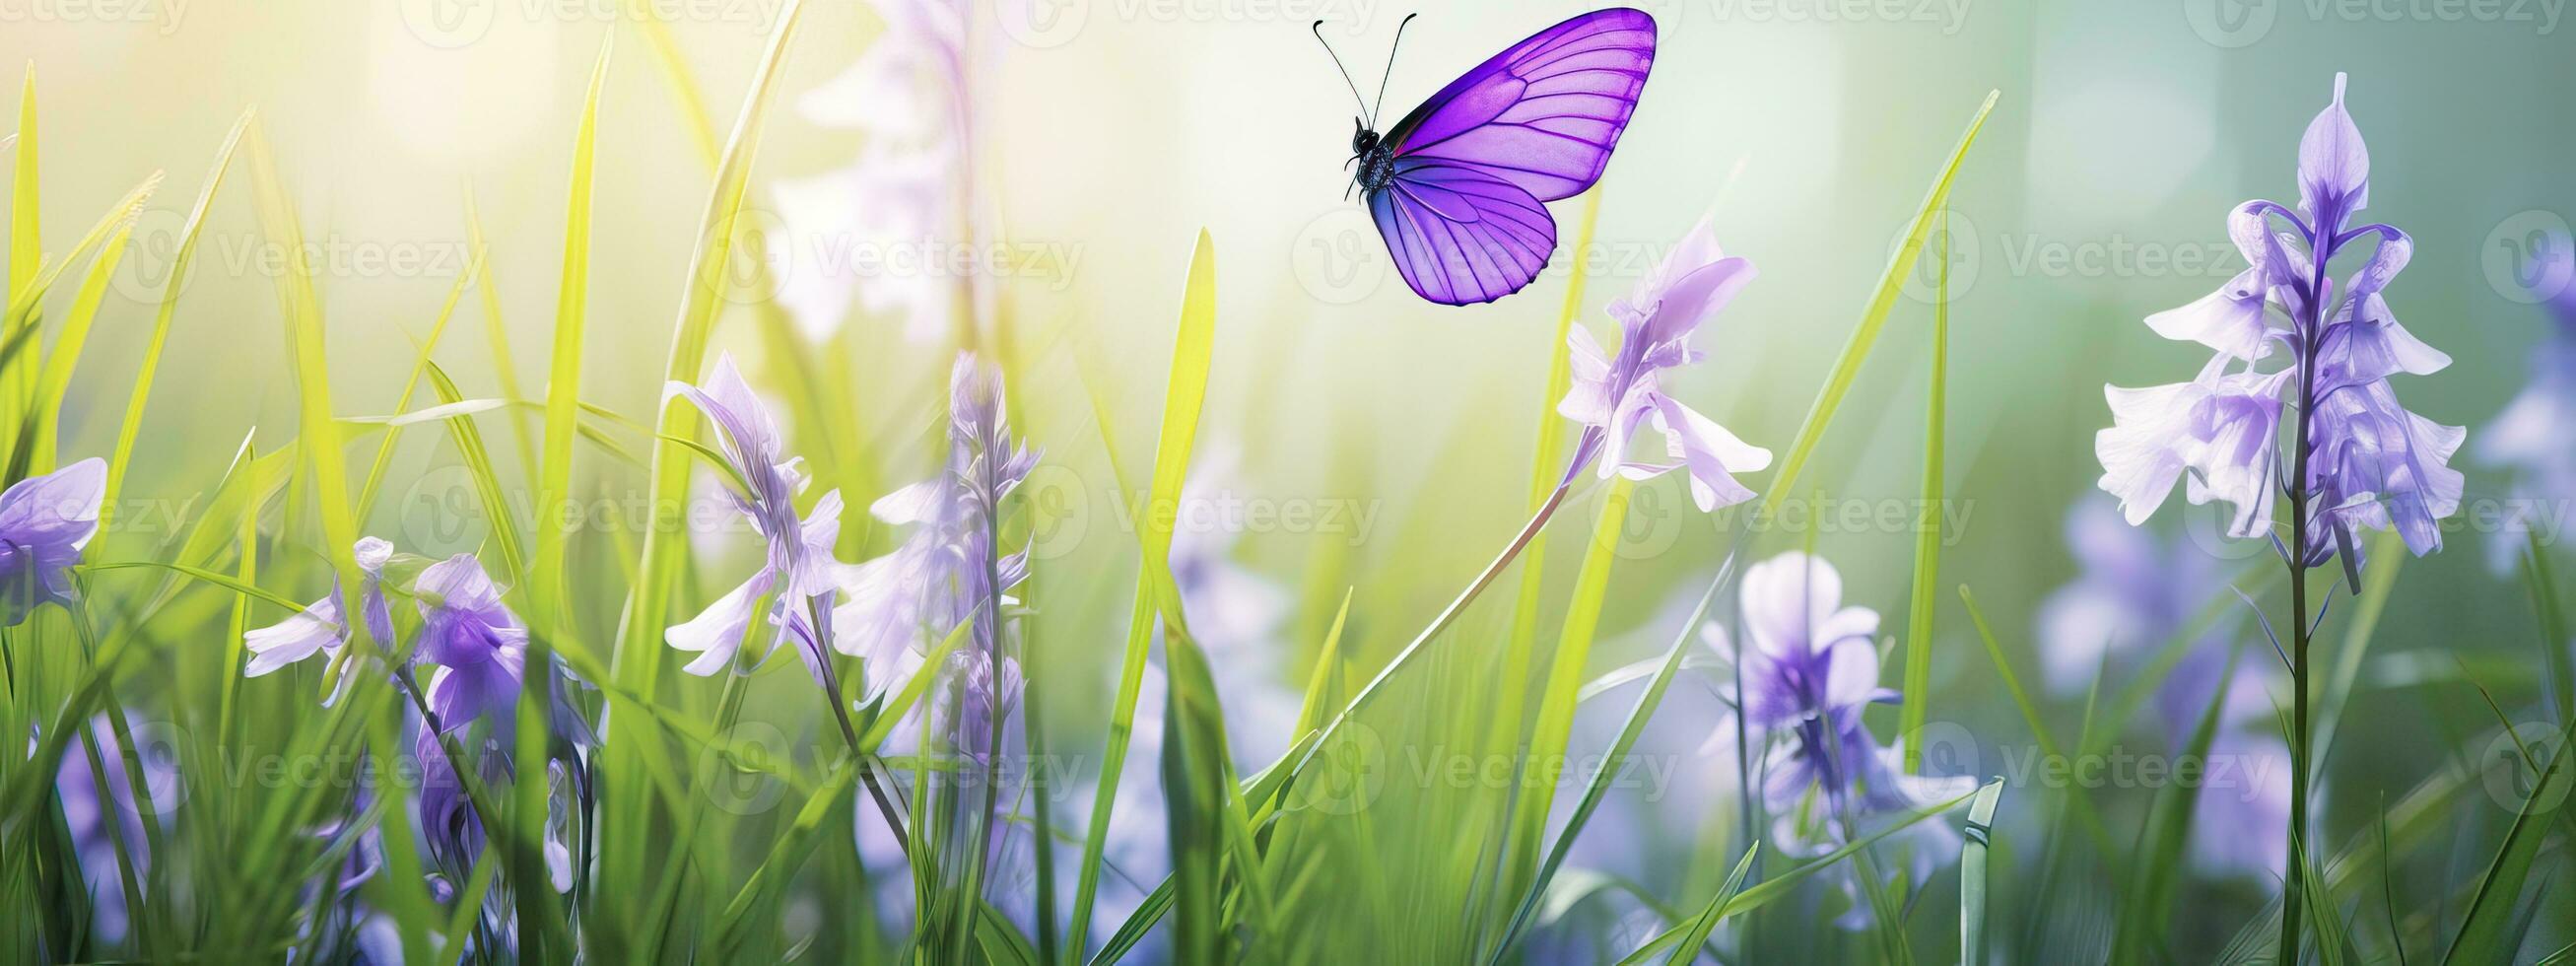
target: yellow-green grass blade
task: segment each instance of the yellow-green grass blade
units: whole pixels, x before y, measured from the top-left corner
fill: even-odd
[[[18,433],[17,449],[28,474],[48,472],[54,468],[59,429],[59,413],[110,280],[123,256],[135,222],[129,217],[120,221],[93,257],[56,336],[41,364],[33,404],[27,411]]]
[[[1499,664],[1500,672],[1492,693],[1490,741],[1494,747],[1508,748],[1517,744],[1532,716],[1525,706],[1535,677],[1536,638],[1544,599],[1546,548],[1544,529],[1530,536],[1517,561],[1520,572],[1509,632]],[[1586,258],[1571,260],[1568,286],[1549,348],[1549,363],[1538,406],[1536,440],[1532,456],[1529,511],[1536,515],[1550,501],[1564,473],[1562,464],[1568,422],[1556,409],[1572,384],[1570,337],[1580,312],[1587,279]],[[1571,252],[1589,252],[1603,195],[1597,188],[1586,192]],[[1517,877],[1535,860],[1537,842],[1506,833],[1503,868]],[[1510,802],[1487,802],[1490,809],[1507,810]],[[1489,814],[1478,821],[1496,821]]]
[[[1111,710],[1111,728],[1086,833],[1065,948],[1080,956],[1097,892],[1110,821],[1130,741],[1158,607],[1153,575],[1160,570],[1168,581],[1169,518],[1150,512],[1139,515],[1140,575],[1131,614],[1119,689]],[[1212,364],[1215,306],[1214,251],[1204,229],[1195,244],[1184,286],[1181,317],[1176,337],[1150,491],[1145,492],[1149,512],[1155,501],[1178,500]],[[1114,473],[1117,465],[1113,425],[1094,385],[1093,405]],[[1121,473],[1120,493],[1129,493]]]
[[[533,620],[545,632],[529,635],[525,680],[518,704],[517,761],[546,762],[553,741],[551,703],[556,672],[553,655],[559,646],[568,653],[580,649],[571,643],[572,621],[563,603],[564,509],[568,504],[575,438],[578,434],[580,373],[589,269],[593,166],[600,94],[609,68],[614,34],[604,39],[591,76],[577,129],[568,193],[564,249],[545,410],[545,431],[534,528],[536,544],[534,566],[519,583]],[[531,918],[553,916],[552,890],[535,886],[548,880],[546,864],[525,853],[513,866],[521,952],[545,959],[545,933]],[[524,779],[513,784],[513,811],[527,840],[541,839],[548,816],[548,782]],[[494,506],[496,536],[511,532],[506,506]],[[469,419],[450,422],[464,444],[475,429]],[[453,387],[432,364],[442,397],[453,403]],[[588,879],[590,868],[573,869],[576,883]],[[575,951],[564,947],[553,954],[568,959]],[[488,455],[477,469],[490,476]]]
[[[1616,557],[1615,550],[1626,522],[1633,483],[1623,478],[1616,480],[1602,504],[1561,629],[1531,734],[1529,767],[1545,770],[1524,780],[1509,837],[1509,882],[1517,887],[1534,873],[1546,835],[1550,808],[1560,784],[1563,753],[1570,740],[1581,689]]]
[[[1587,278],[1586,258],[1571,259],[1567,293],[1550,344],[1548,372],[1538,406],[1538,428],[1532,460],[1529,511],[1536,514],[1547,502],[1564,472],[1562,464],[1568,421],[1556,409],[1571,387],[1570,337],[1579,312]],[[1544,592],[1546,536],[1542,530],[1522,549],[1518,562],[1521,571],[1510,633],[1501,664],[1502,672],[1493,712],[1497,741],[1507,744],[1518,735],[1526,717],[1521,706],[1532,681],[1535,642]],[[1571,252],[1589,252],[1603,194],[1597,188],[1586,193]]]
[[[254,128],[250,136],[250,156],[261,221],[271,241],[283,247],[286,268],[276,279],[287,330],[291,366],[298,399],[300,449],[307,459],[311,495],[321,518],[326,553],[344,586],[357,587],[365,582],[353,555],[359,528],[349,498],[345,461],[332,408],[321,310],[297,214],[271,159],[264,137]]]
[[[465,218],[471,255],[469,268],[464,274],[477,288],[485,322],[485,329],[495,376],[502,396],[516,403],[528,400],[521,385],[496,282],[492,273],[490,244],[486,239],[474,192],[469,183],[464,190]],[[513,414],[511,426],[522,465],[532,471],[537,464],[535,445],[526,414]]]
[[[580,412],[579,399],[589,276],[592,192],[600,94],[610,65],[614,33],[600,49],[576,132],[551,362],[546,390],[544,431],[535,528],[535,568],[529,584],[535,612],[559,633],[570,622],[562,611],[562,566],[566,551],[567,528],[560,523],[564,507],[569,503],[574,451]]]
[[[144,345],[142,358],[112,452],[99,515],[99,533],[113,533],[113,519],[152,388],[172,327],[184,279],[191,265],[204,220],[243,135],[255,115],[247,108],[231,127],[216,154],[215,162],[185,220],[168,270],[152,333]]]
[[[1771,517],[1793,488],[1843,399],[1857,379],[1860,367],[1874,346],[1937,217],[1944,205],[1962,162],[1999,97],[1999,92],[1990,93],[1973,117],[1909,225],[1903,241],[1891,259],[1856,328],[1841,351],[1777,471],[1762,505],[1762,517]]]
[[[360,417],[343,417],[342,421],[360,432],[365,424],[381,425],[386,430],[362,484],[356,514],[361,521],[369,519],[379,496],[398,443],[406,426],[448,416],[449,412],[461,411],[467,404],[443,405],[417,411],[409,410],[466,288],[476,276],[482,263],[479,256],[452,285],[426,337],[420,340],[414,362],[396,404],[397,415],[380,419]]]
[[[41,265],[27,284],[12,296],[5,315],[0,317],[0,372],[4,372],[8,387],[0,392],[0,426],[19,427],[33,406],[35,348],[41,337],[42,300],[69,265],[78,262],[113,235],[126,231],[158,186],[162,175],[156,171],[112,206],[66,254],[62,260]],[[0,443],[10,444],[9,464],[23,469],[28,455],[14,431],[0,435]]]
[[[517,521],[510,507],[507,490],[498,478],[479,427],[469,417],[442,420],[459,452],[485,511],[497,571],[505,585],[516,585],[526,573],[527,560]],[[463,401],[461,392],[443,368],[432,362],[426,371],[434,392],[443,403],[453,405]]]
[[[1489,963],[1498,963],[1509,955],[1517,938],[1529,924],[1577,838],[1606,795],[1611,776],[1625,760],[1675,678],[1683,659],[1723,588],[1731,582],[1735,557],[1731,554],[1721,565],[1720,574],[1711,582],[1667,650],[1663,662],[1632,709],[1622,729],[1587,780],[1585,790],[1532,880],[1519,890],[1519,903],[1499,936],[1490,944]]]
[[[734,254],[734,220],[740,214],[762,130],[805,0],[789,0],[779,15],[736,119],[698,226],[698,241],[683,279],[683,300],[672,337],[664,379],[695,382],[706,361],[706,349],[724,309],[725,267]],[[613,661],[620,682],[639,693],[652,693],[662,665],[662,629],[683,563],[681,533],[657,519],[644,533],[644,549]],[[688,451],[665,441],[654,446],[646,505],[680,505],[688,487]],[[663,403],[653,429],[660,435],[685,435],[689,428],[682,411]]]
[[[2560,820],[2576,781],[2576,769],[2568,765],[2571,743],[2576,743],[2576,713],[2562,707],[2560,739],[2534,781],[2526,786],[2529,790],[2479,886],[2444,959],[2449,963],[2507,962],[2524,940],[2525,930],[2517,928],[2516,909],[2527,892],[2526,885],[2554,823]],[[2554,608],[2541,609],[2542,638],[2547,647],[2568,640],[2566,627],[2558,626]],[[2526,567],[2523,575],[2536,599],[2548,599],[2556,590],[2540,583],[2540,570]],[[2318,906],[2331,908],[2330,894],[2320,894]]]
[[[1899,733],[1904,740],[1904,769],[1909,773],[1920,769],[1922,749],[1919,735],[1928,716],[1931,650],[1943,512],[1947,353],[1949,337],[1949,297],[1950,235],[1945,223],[1941,236],[1942,246],[1932,342],[1922,478],[1916,521],[1918,531],[1913,563],[1913,583],[1906,640]]]

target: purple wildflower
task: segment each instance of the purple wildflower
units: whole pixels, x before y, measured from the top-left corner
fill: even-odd
[[[500,592],[474,556],[461,553],[425,568],[413,584],[422,623],[416,646],[417,659],[437,668],[426,692],[440,732],[455,732],[485,716],[504,722],[511,717],[521,688],[528,632],[501,602]]]
[[[48,474],[29,477],[0,492],[0,627],[20,625],[36,607],[49,603],[69,605],[75,592],[68,571],[80,561],[84,548],[97,531],[99,507],[104,495],[106,464],[94,456]]]
[[[319,654],[329,655],[337,674],[326,705],[337,699],[352,680],[349,667],[338,659],[340,650],[349,638],[350,629],[341,617],[345,601],[336,581],[331,592],[283,621],[245,633],[243,642],[251,655],[243,670],[245,677],[260,677]],[[352,551],[364,578],[361,594],[361,618],[378,647],[392,649],[395,636],[389,606],[380,582],[394,551],[390,542],[368,536],[357,541]]]
[[[978,622],[977,642],[994,642],[992,597],[1009,604],[1008,592],[1027,576],[1026,551],[1002,556],[994,542],[994,513],[1035,464],[1037,453],[1015,443],[1007,422],[1004,391],[998,372],[977,363],[971,353],[962,353],[952,369],[950,451],[941,475],[890,493],[871,506],[871,513],[884,523],[917,526],[913,534],[894,551],[859,566],[848,587],[851,598],[834,613],[836,646],[864,661],[870,693],[886,687],[907,650],[914,650],[923,639],[942,637],[969,620]]]
[[[2349,224],[2368,199],[2369,155],[2343,101],[2345,79],[2338,74],[2332,103],[2309,124],[2300,148],[2298,212],[2269,201],[2248,201],[2231,213],[2228,231],[2251,266],[2207,297],[2146,319],[2160,336],[2203,344],[2217,353],[2192,382],[2139,389],[2105,388],[2116,425],[2097,434],[2096,452],[2105,470],[2099,486],[2119,498],[2131,524],[2147,519],[2187,472],[2191,503],[2225,502],[2236,509],[2228,532],[2239,538],[2270,533],[2276,491],[2294,484],[2309,515],[2297,565],[2315,567],[2340,553],[2354,574],[2360,567],[2358,530],[2394,528],[2418,556],[2440,548],[2438,520],[2457,511],[2463,478],[2445,465],[2465,435],[2400,407],[2388,377],[2436,372],[2450,359],[2416,339],[2399,324],[2381,293],[2412,256],[2409,236],[2387,224]],[[2280,430],[2285,404],[2313,400],[2294,445],[2305,448],[2285,456]],[[2338,286],[2327,270],[2340,254],[2362,251],[2372,241],[2362,265]],[[2260,369],[2276,348],[2286,348],[2291,364],[2271,372]],[[2307,466],[2306,479],[2289,481],[2298,462]]]
[[[433,854],[455,871],[466,869],[481,850],[484,832],[442,738],[458,742],[471,755],[482,783],[494,787],[515,778],[516,706],[524,687],[527,630],[501,601],[500,591],[473,556],[462,553],[426,568],[413,583],[422,620],[416,658],[437,668],[426,694],[437,728],[421,727],[415,737],[415,752],[422,766],[421,814]],[[567,673],[558,667],[540,670],[548,690],[549,723],[556,745],[545,771],[550,784],[587,786],[587,766],[580,754],[597,741],[565,692]],[[558,892],[570,889],[570,854],[565,845],[564,808],[551,807],[545,849],[551,883]]]
[[[1615,356],[1607,355],[1587,330],[1576,326],[1569,335],[1574,382],[1557,411],[1587,427],[1575,462],[1603,452],[1598,472],[1605,479],[1615,473],[1640,481],[1680,468],[1688,470],[1694,502],[1704,511],[1749,500],[1754,494],[1731,476],[1768,467],[1770,452],[1745,443],[1723,427],[1665,394],[1660,387],[1660,371],[1697,362],[1702,357],[1687,341],[1704,320],[1724,307],[1756,273],[1749,260],[1724,256],[1704,218],[1631,294],[1610,304],[1610,312],[1621,324],[1622,340]],[[1627,446],[1642,419],[1665,437],[1667,463],[1628,459]]]
[[[1954,798],[1973,787],[1973,779],[1918,776],[1903,772],[1900,748],[1882,748],[1863,723],[1863,710],[1872,703],[1896,703],[1900,695],[1878,685],[1879,660],[1873,642],[1879,615],[1864,607],[1842,607],[1839,574],[1827,561],[1792,551],[1747,569],[1739,594],[1748,647],[1743,649],[1745,722],[1765,729],[1775,742],[1765,764],[1764,801],[1777,817],[1775,836],[1782,847],[1799,854],[1821,855],[1913,810]],[[1959,848],[1958,834],[1943,823],[1926,821],[1898,835],[1905,852],[1897,872],[1918,886]],[[1829,873],[1855,901],[1839,924],[1848,929],[1866,928],[1872,916],[1848,864]],[[1732,651],[1721,638],[1716,645],[1721,652]]]
[[[825,637],[831,632],[812,617],[836,596],[843,568],[833,556],[842,504],[837,490],[823,494],[809,514],[800,515],[793,501],[806,482],[799,460],[782,457],[782,440],[770,413],[744,381],[728,355],[718,359],[713,375],[703,387],[673,381],[664,395],[686,398],[704,413],[717,430],[722,454],[746,490],[730,493],[736,507],[768,542],[763,567],[692,620],[668,629],[665,640],[674,648],[701,653],[683,669],[694,675],[710,675],[730,664],[755,619],[778,629],[770,639],[773,647],[779,634],[791,638],[818,684],[831,689]],[[755,613],[766,599],[768,609]]]

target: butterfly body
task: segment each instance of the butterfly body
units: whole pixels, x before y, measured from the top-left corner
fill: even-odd
[[[1394,176],[1394,152],[1391,146],[1386,145],[1377,133],[1355,119],[1358,126],[1353,139],[1353,159],[1356,169],[1354,180],[1365,195],[1373,195],[1389,186]]]
[[[1656,31],[1652,17],[1635,9],[1615,8],[1582,14],[1533,35],[1451,82],[1380,135],[1366,119],[1357,120],[1352,142],[1354,179],[1400,273],[1419,296],[1439,304],[1462,305],[1493,301],[1524,288],[1547,265],[1555,246],[1555,224],[1542,203],[1574,196],[1596,183],[1633,112],[1653,60]]]

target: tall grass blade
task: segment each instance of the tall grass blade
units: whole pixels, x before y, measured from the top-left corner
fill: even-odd
[[[1088,922],[1095,902],[1110,823],[1129,746],[1157,611],[1156,571],[1168,582],[1169,522],[1150,512],[1139,515],[1140,575],[1130,619],[1119,688],[1111,710],[1110,729],[1078,870],[1066,948],[1071,956],[1084,951]],[[1212,361],[1215,319],[1215,269],[1212,243],[1203,229],[1195,244],[1186,279],[1150,489],[1141,494],[1148,511],[1159,501],[1177,501],[1184,482]],[[1116,448],[1105,409],[1097,423],[1116,467]],[[1121,499],[1129,490],[1121,482]]]
[[[1937,216],[1946,203],[1951,186],[1969,148],[2001,94],[1991,91],[1977,111],[1927,194],[1861,317],[1821,388],[1779,468],[1762,505],[1763,516],[1770,517],[1793,491],[1794,486],[1874,345],[1901,292]]]
[[[1913,580],[1906,641],[1899,734],[1904,737],[1904,770],[1912,772],[1920,770],[1922,750],[1918,736],[1927,718],[1930,694],[1929,670],[1944,503],[1944,453],[1949,302],[1950,238],[1945,211],[1931,356],[1923,472],[1916,522],[1919,528],[1913,562]]]
[[[151,390],[172,329],[177,304],[189,271],[206,215],[229,167],[237,146],[254,117],[254,111],[246,108],[229,130],[217,152],[215,162],[184,223],[169,265],[152,333],[144,345],[142,361],[113,448],[101,505],[99,532],[113,533],[113,520]]]

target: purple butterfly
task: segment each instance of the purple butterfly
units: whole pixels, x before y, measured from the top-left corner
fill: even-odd
[[[1542,203],[1572,197],[1597,181],[1632,114],[1651,67],[1656,39],[1655,20],[1640,9],[1616,8],[1581,14],[1538,33],[1489,59],[1443,88],[1381,135],[1375,130],[1374,107],[1356,119],[1352,146],[1355,181],[1402,276],[1418,295],[1437,304],[1460,305],[1492,301],[1522,289],[1545,267],[1556,244],[1555,224]]]

